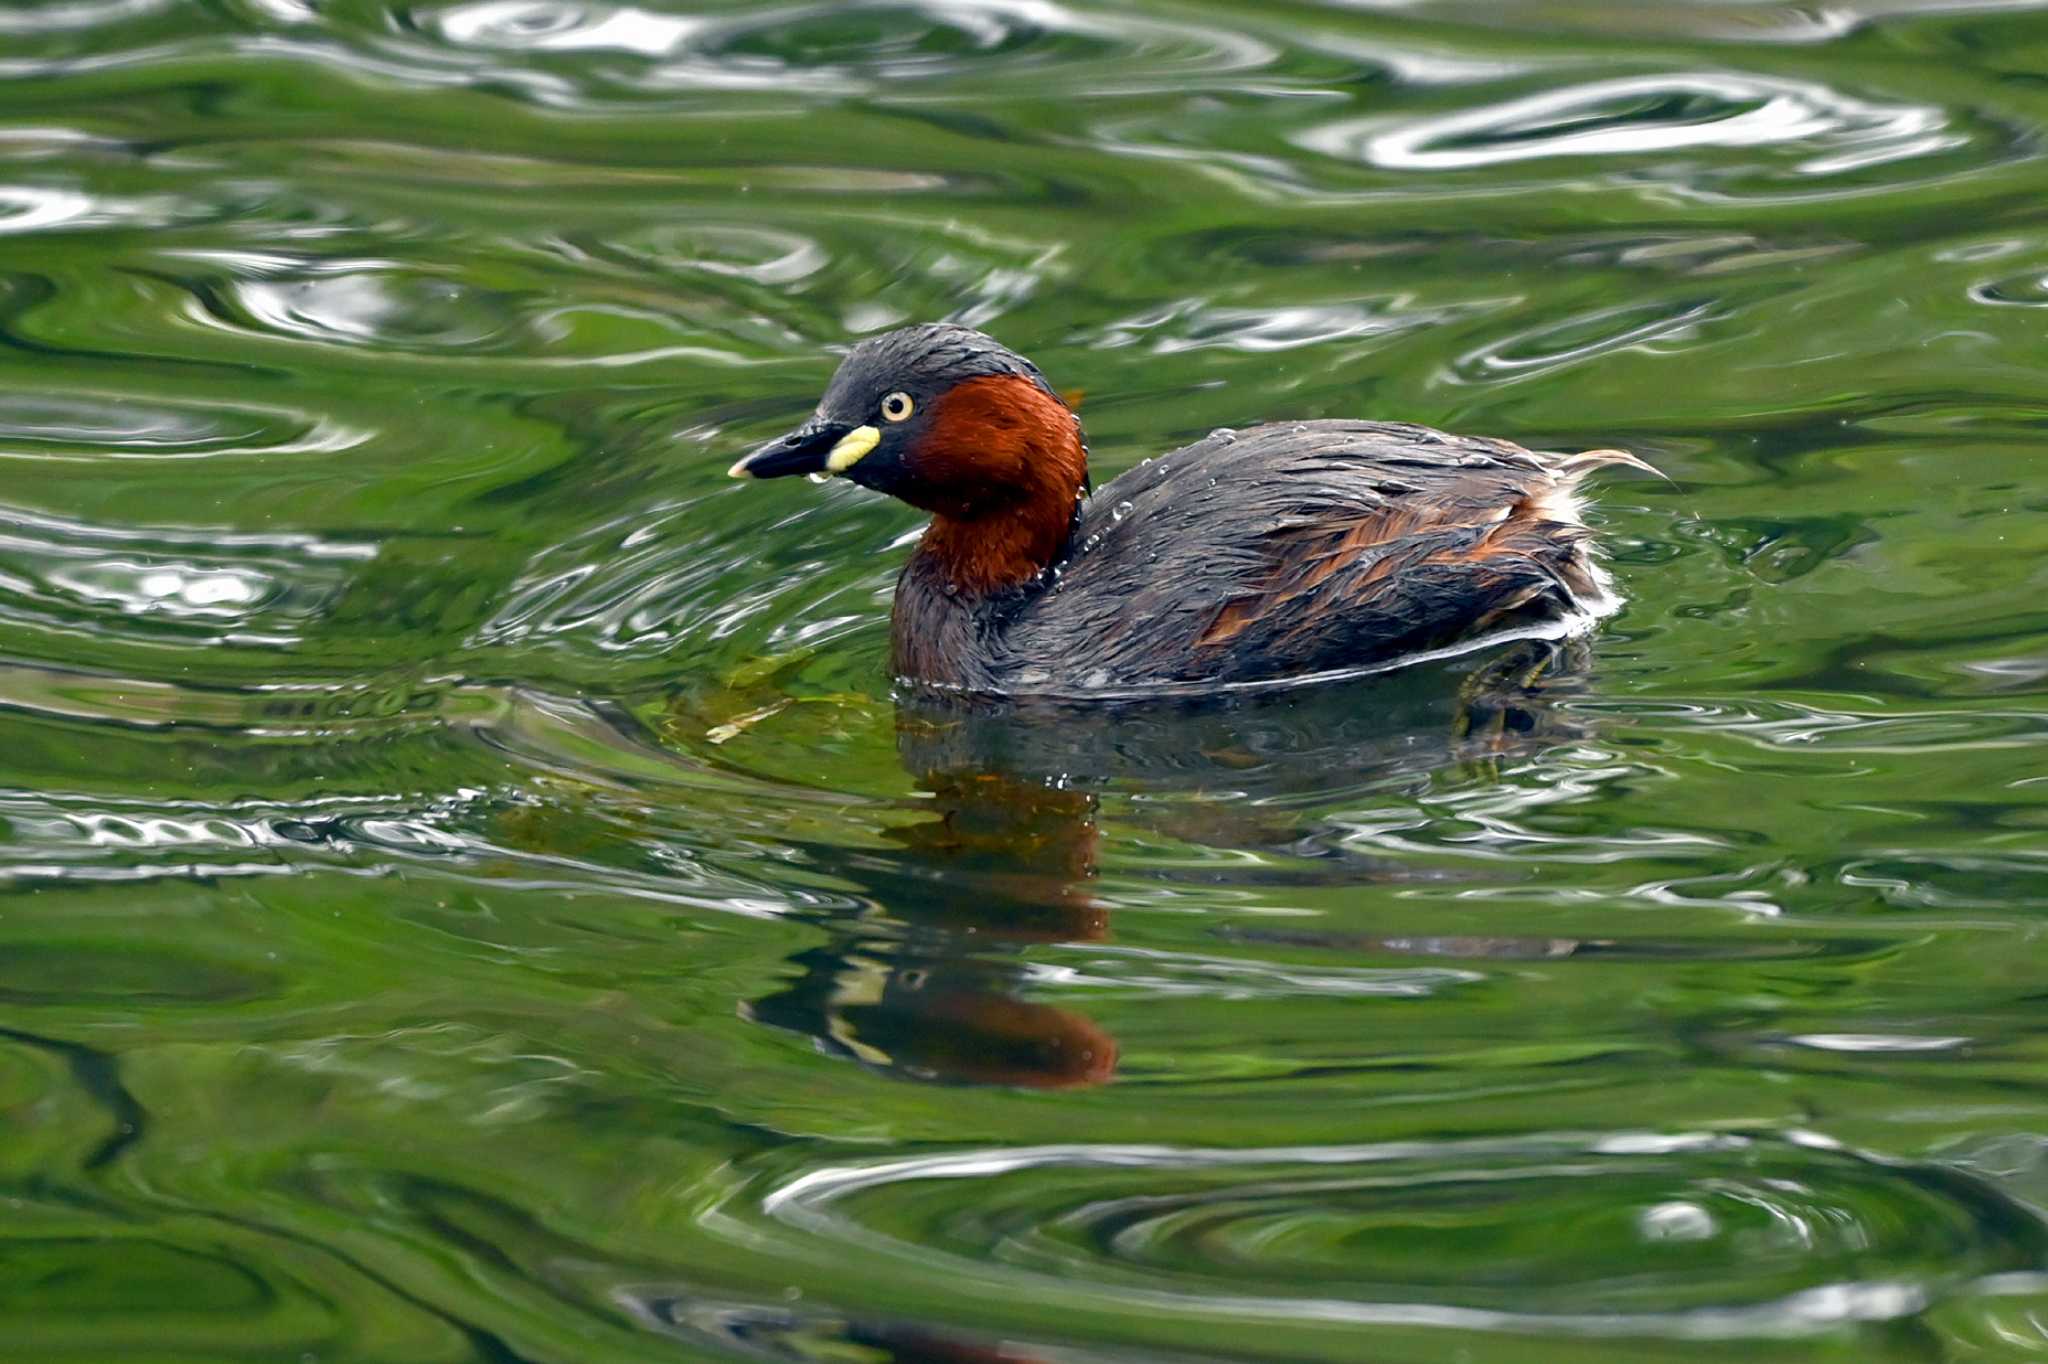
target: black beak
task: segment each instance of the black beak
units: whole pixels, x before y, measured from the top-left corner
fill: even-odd
[[[839,443],[855,429],[851,424],[814,419],[788,434],[762,445],[732,465],[727,473],[734,478],[771,478],[826,472],[828,458]]]

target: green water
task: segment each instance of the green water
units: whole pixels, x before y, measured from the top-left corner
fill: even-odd
[[[1359,4],[967,3],[628,8],[578,0],[13,0],[0,17],[0,1349],[6,1361],[1415,1361],[2006,1361],[2048,1356],[2048,516],[2048,5],[1994,0],[1359,0]],[[730,484],[726,463],[809,409],[840,345],[900,320],[977,323],[1080,390],[1099,475],[1226,424],[1327,416],[1403,417],[1560,450],[1625,445],[1676,480],[1606,475],[1595,514],[1627,607],[1575,658],[1526,685],[1489,657],[1225,709],[1078,717],[900,714],[886,674],[888,592],[916,515],[848,486]]]

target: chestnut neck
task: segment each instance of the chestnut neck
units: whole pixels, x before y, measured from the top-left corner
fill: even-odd
[[[914,501],[935,515],[914,556],[923,569],[957,594],[982,598],[1028,586],[1066,552],[1088,473],[1079,419],[1064,403],[1032,380],[1011,375],[968,380],[948,392],[935,406],[929,431],[913,458],[919,486]]]
[[[986,597],[1028,586],[1065,554],[1078,504],[1078,490],[1066,497],[1064,510],[1050,499],[1004,514],[968,520],[936,514],[920,541],[915,555],[929,565],[940,581],[963,596]]]

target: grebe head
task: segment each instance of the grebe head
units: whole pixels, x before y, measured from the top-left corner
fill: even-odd
[[[905,327],[861,342],[844,358],[812,417],[792,432],[753,451],[728,470],[734,478],[770,478],[801,474],[839,475],[955,522],[970,523],[1027,512],[1041,519],[1054,514],[1062,532],[1088,477],[1078,418],[1030,362],[979,331],[947,323]]]

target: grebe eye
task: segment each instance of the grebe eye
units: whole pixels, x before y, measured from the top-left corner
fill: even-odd
[[[881,411],[884,418],[890,421],[899,423],[908,419],[914,410],[914,402],[908,394],[900,391],[887,395],[882,402]]]

